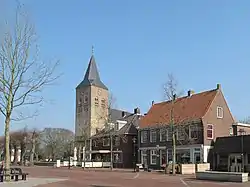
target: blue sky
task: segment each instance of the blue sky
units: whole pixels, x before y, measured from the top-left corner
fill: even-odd
[[[63,75],[55,86],[44,91],[45,97],[52,102],[46,103],[44,107],[40,109],[40,115],[36,118],[11,125],[13,129],[20,128],[24,125],[41,128],[49,126],[74,129],[75,109],[75,87],[83,78],[91,53],[91,46],[94,45],[95,51],[95,56],[102,80],[106,84],[117,99],[117,104],[120,109],[132,111],[134,107],[140,107],[142,112],[146,112],[150,106],[152,100],[158,101],[162,100],[162,85],[167,79],[167,73],[173,73],[178,80],[180,88],[186,91],[191,88],[197,92],[215,88],[217,83],[220,83],[233,115],[240,119],[250,115],[249,108],[250,100],[249,96],[250,88],[250,78],[249,74],[250,62],[250,10],[250,1],[246,0],[237,1],[227,0],[206,0],[202,1],[196,0],[178,0],[172,1],[160,0],[156,1],[128,0],[124,1],[110,0],[105,1],[95,0],[76,0],[72,1],[50,0],[37,1],[31,0],[20,0],[24,4],[36,26],[37,33],[39,37],[40,57],[46,60],[59,59],[61,64],[59,70]],[[0,9],[3,14],[12,15],[14,7],[14,1],[0,0],[1,4]],[[1,131],[4,126],[0,126]]]

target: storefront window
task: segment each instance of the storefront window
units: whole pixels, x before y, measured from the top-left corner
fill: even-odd
[[[179,163],[183,164],[188,163],[190,163],[190,149],[177,149],[176,152],[176,162]]]

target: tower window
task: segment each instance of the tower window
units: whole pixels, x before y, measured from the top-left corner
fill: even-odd
[[[86,94],[84,97],[84,103],[88,103],[88,96]]]
[[[81,113],[82,111],[82,107],[80,106],[78,106],[78,113]]]
[[[95,99],[95,105],[98,106],[99,105],[99,101],[97,97]]]
[[[106,105],[105,103],[105,99],[102,99],[101,101],[101,105],[104,109]]]
[[[78,102],[78,105],[81,105],[82,103],[82,99],[80,98]]]
[[[84,111],[87,112],[88,110],[88,106],[84,106]]]

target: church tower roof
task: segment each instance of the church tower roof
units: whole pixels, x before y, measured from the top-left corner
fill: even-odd
[[[77,88],[89,86],[94,86],[99,87],[103,89],[108,90],[108,89],[101,80],[99,74],[95,60],[93,53],[92,55],[89,62],[88,67],[83,80],[77,87]]]

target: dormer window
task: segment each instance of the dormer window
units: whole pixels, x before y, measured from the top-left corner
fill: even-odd
[[[222,119],[223,117],[223,108],[221,107],[217,107],[217,118],[218,118]]]
[[[115,125],[115,130],[118,131],[119,129],[119,125],[118,121]]]

